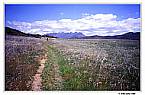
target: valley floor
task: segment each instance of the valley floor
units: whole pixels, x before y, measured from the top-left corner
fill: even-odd
[[[39,39],[40,38],[18,37],[13,37],[7,36],[6,38],[5,55],[6,53],[5,74],[5,84],[6,90],[37,90],[33,85],[36,79],[35,76],[38,72],[40,65],[39,58],[45,55],[46,59],[44,65],[44,67],[39,78],[41,78],[39,82],[40,85],[38,90],[46,90],[52,91],[50,90],[79,91],[97,91],[101,90],[112,91],[116,90],[131,91],[136,91],[140,90],[140,45],[139,41],[135,40],[118,40],[108,39],[110,40],[104,39],[49,39],[48,42],[45,38]],[[31,72],[32,73],[28,73],[28,71]]]

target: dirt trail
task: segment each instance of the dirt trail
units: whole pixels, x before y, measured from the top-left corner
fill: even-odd
[[[32,91],[41,91],[42,89],[41,88],[42,86],[41,81],[42,83],[41,75],[44,68],[44,64],[47,59],[47,55],[46,55],[42,57],[40,57],[39,62],[40,65],[38,70],[37,71],[37,72],[34,77],[34,79],[32,83]]]

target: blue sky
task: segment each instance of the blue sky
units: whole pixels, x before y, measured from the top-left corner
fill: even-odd
[[[116,34],[115,33],[112,28],[104,28],[104,30],[101,28],[102,32],[99,33],[100,30],[99,29],[104,26],[97,27],[97,28],[93,26],[88,21],[88,24],[85,24],[86,27],[82,29],[80,29],[81,26],[80,24],[80,27],[75,27],[69,26],[72,28],[68,28],[70,27],[59,24],[61,19],[62,20],[64,20],[60,22],[63,24],[67,22],[68,26],[70,24],[74,24],[75,22],[76,26],[80,22],[85,21],[83,22],[84,24],[87,18],[87,17],[95,24],[93,21],[93,20],[97,20],[99,22],[103,22],[107,17],[110,22],[114,23],[113,25],[117,23],[119,25],[120,22],[124,24],[129,23],[140,23],[136,21],[140,21],[137,19],[140,19],[140,5],[138,4],[6,4],[5,7],[5,16],[6,26],[12,27],[25,32],[31,31],[33,33],[45,34],[47,30],[48,34],[50,32],[75,32],[73,31],[80,32],[84,32],[82,31],[80,30],[95,30],[96,32],[92,31],[83,33],[87,35],[96,35],[94,34],[103,35],[108,35],[108,34],[105,34],[105,30],[107,33],[114,33],[109,35]],[[134,30],[140,31],[139,30],[141,29],[138,28],[136,29],[124,29],[121,31],[127,32],[134,32]],[[38,26],[38,22],[39,20],[39,25],[47,26],[43,31],[42,28],[42,27],[36,29],[36,26]],[[54,25],[59,26],[57,27],[51,27],[51,22],[50,24],[51,21],[53,26]],[[29,26],[29,29],[24,28],[25,25]],[[45,22],[46,23],[45,25],[41,24]],[[106,31],[106,29],[112,29],[107,31]],[[116,22],[111,22],[114,21],[114,18]],[[50,26],[47,25],[49,22]],[[99,21],[96,19],[100,19]],[[115,31],[119,31],[118,29]],[[40,32],[40,30],[44,32]],[[114,26],[113,28],[116,29]],[[99,17],[101,16],[102,18]],[[125,21],[126,19],[126,23]]]
[[[42,20],[47,19],[52,20],[56,20],[64,18],[68,18],[75,19],[81,18],[81,17],[83,13],[96,14],[107,14],[109,13],[117,15],[120,18],[118,19],[131,18],[136,18],[140,17],[140,5],[138,4],[77,4],[79,5],[73,4],[47,4],[49,5],[41,4],[10,4],[9,6],[9,4],[5,6],[6,12],[6,20],[12,21],[10,20],[25,21],[29,21]]]

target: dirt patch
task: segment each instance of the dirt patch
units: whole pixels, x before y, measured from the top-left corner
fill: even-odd
[[[39,59],[39,65],[40,63],[39,70],[38,68],[36,75],[35,73],[34,79],[32,83],[32,90],[35,91],[41,91],[42,84],[40,83],[42,82],[41,75],[44,68],[44,64],[47,59],[47,55],[44,56]]]
[[[30,84],[32,83],[27,84],[28,81],[33,81],[31,80],[33,75],[34,75],[38,68],[37,63],[37,62],[38,61],[33,61],[36,62],[36,64],[26,64],[22,62],[16,62],[17,60],[12,61],[10,60],[6,60],[6,64],[5,71],[6,75],[5,76],[5,90],[11,91],[10,90],[14,91],[29,90],[30,90],[31,86]],[[18,58],[21,59],[21,57]]]

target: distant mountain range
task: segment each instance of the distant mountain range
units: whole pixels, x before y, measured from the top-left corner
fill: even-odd
[[[96,35],[92,36],[87,36],[80,38],[83,39],[125,39],[136,40],[140,40],[140,32],[134,32],[136,33],[130,32],[120,35],[110,36],[100,36]]]
[[[59,38],[80,38],[85,37],[85,35],[79,32],[77,32],[71,33],[73,32],[67,33],[62,32],[60,33],[50,33],[46,35],[51,36]]]
[[[65,32],[59,33],[51,33],[44,35],[34,34],[30,34],[24,33],[18,30],[7,27],[5,27],[5,34],[8,35],[23,36],[30,37],[34,37],[38,38],[42,37],[57,38],[62,38],[77,39],[125,39],[136,40],[140,40],[140,32],[133,33],[133,32],[126,33],[121,35],[109,36],[100,36],[96,35],[92,36],[86,36],[83,34],[79,32],[77,32],[71,33],[73,32],[67,33],[63,33]]]

